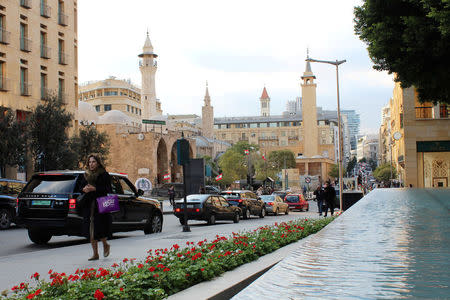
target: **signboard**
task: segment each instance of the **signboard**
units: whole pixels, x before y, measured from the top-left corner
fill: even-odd
[[[450,141],[417,141],[417,152],[449,152],[450,150]]]
[[[163,178],[165,180],[170,180],[171,176],[170,174],[165,174]]]
[[[162,120],[154,120],[142,119],[142,123],[145,124],[153,124],[162,125],[166,125],[166,122]]]
[[[135,183],[136,188],[143,190],[144,192],[149,191],[152,189],[152,184],[150,180],[146,178],[138,178]]]
[[[217,181],[221,180],[223,177],[221,173],[220,175],[216,176],[215,180],[216,178],[216,182]]]

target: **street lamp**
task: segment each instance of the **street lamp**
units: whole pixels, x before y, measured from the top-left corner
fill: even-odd
[[[340,209],[342,212],[343,205],[342,201],[343,191],[343,147],[341,137],[342,139],[342,130],[341,125],[340,108],[339,87],[339,83],[338,66],[346,62],[346,60],[327,61],[323,60],[318,60],[307,57],[306,61],[313,62],[330,64],[336,66],[337,89],[337,101],[338,123],[338,138],[339,160],[338,162],[339,166],[339,193]]]

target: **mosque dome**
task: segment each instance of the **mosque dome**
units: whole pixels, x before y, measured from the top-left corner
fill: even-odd
[[[107,112],[103,115],[99,117],[98,124],[120,124],[127,125],[125,124],[131,125],[132,121],[130,117],[129,117],[124,113],[120,111],[116,110],[112,110]]]
[[[85,123],[89,124],[94,123],[98,123],[99,119],[98,113],[97,113],[95,109],[92,105],[88,103],[83,101],[79,101],[78,104],[78,119],[80,123]]]

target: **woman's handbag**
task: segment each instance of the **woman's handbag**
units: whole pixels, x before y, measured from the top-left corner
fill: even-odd
[[[97,202],[98,210],[100,214],[111,213],[120,211],[119,204],[118,196],[116,195],[109,195],[105,196],[96,198]]]

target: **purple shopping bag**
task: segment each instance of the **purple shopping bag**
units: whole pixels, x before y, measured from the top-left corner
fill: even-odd
[[[118,196],[116,195],[106,195],[108,196],[99,197],[97,198],[97,202],[98,210],[100,214],[117,212],[120,211],[119,204]]]

